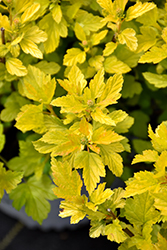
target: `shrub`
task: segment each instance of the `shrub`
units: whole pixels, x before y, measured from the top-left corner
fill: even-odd
[[[0,46],[0,102],[1,106],[0,141],[1,158],[0,169],[0,198],[2,198],[5,190],[13,201],[13,206],[19,210],[24,204],[26,213],[41,224],[51,210],[49,201],[61,197],[60,214],[62,218],[71,216],[71,223],[77,223],[87,215],[91,223],[90,237],[98,237],[105,234],[109,240],[120,243],[119,250],[130,249],[166,249],[167,245],[166,231],[167,227],[167,177],[166,173],[167,159],[167,114],[166,110],[167,84],[167,3],[160,1],[149,2],[145,1],[112,0],[49,0],[2,0],[0,6],[1,11],[0,18],[1,37]],[[110,186],[115,176],[125,181],[126,189],[119,187],[111,190]],[[15,152],[11,146],[13,142],[10,137],[10,130],[14,131],[19,151]],[[87,193],[82,195],[81,189],[85,185]],[[147,126],[149,135],[151,142],[147,137]]]

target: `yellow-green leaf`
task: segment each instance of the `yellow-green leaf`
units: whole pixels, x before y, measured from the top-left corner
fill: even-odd
[[[147,52],[143,55],[141,57],[139,60],[139,63],[154,63],[154,64],[158,63],[164,59],[167,58],[167,44],[163,44],[162,47],[158,47],[154,46],[150,49],[151,50]]]
[[[104,68],[107,73],[113,73],[111,74],[116,73],[121,74],[126,73],[130,71],[131,71],[131,69],[127,64],[120,60],[115,56],[110,56],[106,58],[104,62]]]
[[[75,24],[74,31],[77,38],[81,41],[86,41],[86,36],[84,31],[82,27],[79,23],[76,22]]]
[[[60,23],[62,18],[62,11],[60,5],[56,4],[51,11],[53,19],[58,23]]]
[[[108,56],[113,53],[116,48],[117,48],[118,44],[113,42],[109,42],[105,44],[105,49],[103,51],[103,56]]]
[[[3,133],[3,126],[0,122],[0,152],[1,152],[4,146],[5,142],[5,135]]]
[[[22,61],[16,58],[15,58],[10,57],[6,59],[6,66],[7,70],[11,75],[15,75],[21,77],[21,76],[25,76],[27,74],[27,70],[25,66],[22,63]]]
[[[53,75],[57,73],[60,69],[61,68],[58,64],[54,62],[50,62],[43,60],[38,63],[34,65],[34,66],[38,68],[46,74],[50,74]]]
[[[113,219],[113,222],[105,227],[105,235],[107,235],[107,239],[111,241],[116,241],[114,242],[120,243],[126,240],[127,238],[127,237],[124,231],[123,231],[121,226],[120,223],[119,219],[115,219],[114,221]]]
[[[136,33],[135,30],[130,28],[126,28],[128,29],[124,29],[118,36],[118,39],[119,43],[124,44],[126,44],[128,48],[132,51],[135,51],[137,48],[138,44],[136,36],[135,37]]]
[[[101,203],[105,202],[106,199],[110,198],[110,197],[113,193],[113,191],[112,190],[108,188],[104,190],[105,186],[106,183],[101,183],[103,184],[99,184],[96,190],[93,191],[89,198],[91,202],[95,204],[96,205],[103,204]]]
[[[68,66],[72,66],[77,64],[78,63],[82,63],[84,62],[86,58],[86,54],[85,51],[83,51],[78,48],[72,48],[67,50],[67,54],[65,54],[63,62],[64,65]]]
[[[149,136],[151,139],[152,146],[155,147],[153,148],[159,152],[162,152],[163,150],[167,150],[167,128],[165,124],[163,123],[161,123],[157,128],[155,131],[155,134],[152,130],[151,126],[149,124],[148,133],[149,131]]]
[[[90,82],[89,85],[91,91],[91,95],[93,99],[95,99],[101,96],[101,95],[103,91],[105,86],[104,79],[104,70],[103,68],[98,71],[98,72]]]
[[[104,113],[103,112],[100,108],[96,108],[95,111],[92,112],[91,115],[94,120],[103,124],[114,126],[115,126],[115,122],[108,116],[110,115],[107,115]]]
[[[155,193],[153,194],[154,200],[155,201],[154,205],[159,211],[160,209],[161,215],[166,216],[167,216],[167,201],[166,199],[167,195],[167,191],[165,188],[163,189],[157,193]]]
[[[30,99],[43,103],[48,104],[50,103],[55,92],[56,85],[55,78],[51,79],[50,75],[46,75],[39,69],[33,66],[29,65],[28,68],[28,73],[22,80],[19,84],[20,84],[24,92],[24,95]]]
[[[152,27],[146,26],[142,26],[141,28],[140,26],[141,35],[137,35],[138,42],[138,46],[137,51],[138,53],[142,51],[146,51],[156,44],[157,39],[156,38],[157,34],[156,30]]]
[[[127,13],[126,11],[126,16],[125,20],[128,21],[129,21],[142,15],[147,12],[156,7],[157,6],[153,3],[149,3],[147,2],[145,3],[139,2],[134,5],[128,8]]]
[[[43,58],[43,54],[42,53],[39,49],[37,45],[30,40],[29,40],[25,38],[20,42],[20,44],[22,49],[26,54],[30,54],[34,57],[41,59]]]
[[[159,242],[155,243],[155,250],[159,250],[166,249],[167,247],[167,241],[165,237],[163,237],[159,232],[158,234],[158,241]]]
[[[163,74],[161,75],[149,72],[144,72],[143,75],[146,80],[151,84],[152,84],[157,88],[166,88],[167,86],[167,74]]]
[[[101,40],[105,38],[108,32],[108,30],[104,30],[98,33],[94,33],[91,37],[91,41],[93,47],[94,46],[100,43]]]
[[[134,164],[140,162],[154,162],[158,160],[158,155],[157,151],[153,150],[145,150],[144,152],[143,150],[143,155],[137,154],[139,155],[136,155],[132,162],[132,164]]]
[[[38,3],[34,3],[29,7],[28,7],[22,15],[21,18],[21,22],[24,23],[30,20],[33,16],[40,8],[40,4]]]
[[[3,165],[0,161],[0,199],[2,198],[4,194],[4,190],[8,193],[9,193],[15,188],[16,188],[19,183],[20,183],[23,176],[24,175],[20,172],[14,172],[10,170],[6,170],[3,166]]]
[[[84,182],[86,186],[87,191],[88,191],[90,195],[96,187],[97,184],[100,180],[100,176],[103,177],[105,176],[105,169],[101,159],[100,156],[94,153],[90,153],[86,151],[83,151],[76,155],[74,162],[75,169],[76,168],[83,168],[83,174]]]

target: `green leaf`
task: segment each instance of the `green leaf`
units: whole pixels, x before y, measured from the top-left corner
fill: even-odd
[[[137,18],[137,22],[139,22],[145,25],[147,22],[147,27],[145,28],[149,28],[150,25],[151,26],[158,27],[157,21],[158,19],[158,10],[157,5],[156,7],[149,11],[145,13],[141,16]],[[144,26],[141,27],[144,28]],[[151,28],[153,27],[150,27]]]
[[[10,170],[6,171],[6,169],[4,168],[2,163],[0,161],[0,199],[2,198],[4,194],[4,190],[6,190],[7,193],[9,193],[14,189],[16,188],[19,183],[20,183],[23,176],[24,175],[20,172],[14,172]]]
[[[123,160],[121,156],[117,153],[114,151],[116,151],[114,147],[115,145],[115,143],[108,145],[100,145],[100,153],[105,165],[107,165],[110,170],[111,170],[113,174],[117,176],[121,176],[123,172],[123,163],[122,165]]]
[[[118,44],[113,42],[109,42],[105,44],[105,49],[103,51],[103,56],[108,56],[113,53],[115,49],[116,49]]]
[[[148,3],[148,2],[141,4],[143,3],[139,2],[137,3],[133,6],[129,7],[126,13],[126,17],[125,20],[128,21],[129,21],[142,15],[147,12],[156,7],[157,6],[153,3]]]
[[[82,95],[83,90],[87,84],[87,82],[84,78],[84,76],[79,68],[75,65],[76,66],[73,66],[68,74],[68,79],[70,80],[65,79],[64,81],[62,80],[58,80],[59,84],[70,94]]]
[[[90,153],[86,151],[84,151],[79,153],[78,153],[75,158],[74,163],[75,168],[83,168],[83,174],[84,182],[86,186],[87,191],[91,194],[95,188],[97,183],[100,181],[100,176],[103,177],[105,176],[105,169],[101,159],[98,155],[94,153]]]
[[[154,63],[154,64],[158,63],[167,57],[167,44],[163,44],[162,47],[158,47],[154,46],[140,58],[139,63]]]
[[[137,49],[138,45],[137,39],[135,35],[136,35],[136,34],[135,30],[134,30],[130,28],[126,28],[128,29],[124,29],[118,36],[118,39],[119,43],[124,44],[126,44],[129,49],[133,51],[135,51]]]
[[[103,67],[103,65],[104,57],[100,55],[98,55],[91,57],[88,61],[88,62],[90,66],[95,68],[97,72],[99,70]]]
[[[105,107],[109,105],[117,103],[117,98],[118,100],[121,96],[120,92],[122,88],[123,83],[123,79],[122,75],[118,74],[116,74],[112,77],[111,77],[108,79],[104,89],[100,97],[98,98],[97,103],[99,106],[104,108]]]
[[[140,110],[135,110],[130,113],[133,118],[134,118],[135,122],[132,127],[131,130],[135,136],[139,137],[140,138],[144,138],[142,139],[148,138],[147,131],[148,123],[150,118],[149,117],[149,116],[142,111]]]
[[[37,67],[35,68],[38,68],[46,74],[48,74],[52,75],[57,74],[61,67],[56,63],[54,62],[48,62],[44,60],[41,61],[33,66]]]
[[[120,221],[118,219],[114,219],[116,220],[113,220],[112,224],[107,225],[105,228],[105,235],[107,235],[107,239],[111,241],[116,241],[114,242],[120,243],[126,240],[127,238],[127,237],[123,230],[122,229],[121,224],[120,226]]]
[[[167,242],[166,238],[164,238],[159,232],[158,234],[158,243],[155,244],[155,245],[156,248],[154,248],[158,250],[165,249],[167,248]]]
[[[135,152],[139,154],[142,154],[143,151],[148,149],[152,149],[152,146],[150,141],[139,139],[133,139],[132,143],[134,148]]]
[[[52,163],[53,180],[56,186],[54,187],[53,191],[56,196],[60,198],[62,198],[73,201],[73,199],[76,199],[74,198],[81,195],[81,193],[82,181],[77,171],[78,170],[73,170],[68,162],[59,162],[54,158],[52,158]]]
[[[167,75],[165,74],[160,75],[149,72],[144,72],[143,75],[146,80],[151,84],[152,84],[157,88],[166,88],[167,86]]]
[[[139,154],[135,156],[134,160],[133,158],[132,164],[134,164],[140,162],[154,162],[158,160],[158,155],[157,151],[153,150],[145,150],[144,152],[143,150],[143,155],[139,155]]]
[[[13,92],[7,99],[4,105],[5,107],[6,108],[2,110],[1,115],[1,120],[7,122],[9,122],[15,119],[17,115],[20,111],[20,109],[22,106],[31,103],[28,100],[18,94],[18,92]]]
[[[17,121],[15,125],[18,129],[20,129],[23,133],[30,130],[35,130],[41,128],[41,129],[44,128],[43,113],[42,114],[43,109],[43,105],[42,104],[38,106],[30,104],[26,105],[25,105],[21,108],[21,112],[17,115],[16,120]]]
[[[25,66],[24,67],[21,60],[20,62],[20,60],[16,58],[8,57],[6,60],[6,66],[7,70],[11,75],[15,75],[21,77],[21,76],[25,76],[27,74],[27,70]]]
[[[50,211],[50,203],[46,200],[53,200],[56,198],[52,190],[54,186],[51,183],[51,181],[49,177],[45,175],[40,179],[38,181],[34,176],[28,179],[29,180],[25,183],[20,184],[17,188],[10,193],[10,199],[14,200],[13,203],[14,208],[18,210],[20,210],[22,206],[26,205],[25,206],[25,212],[26,212],[28,216],[30,216],[40,224],[42,224],[43,220],[47,218],[48,214]]]
[[[100,108],[96,108],[95,111],[92,112],[91,115],[94,120],[103,124],[114,126],[115,126],[115,122],[109,117],[109,115],[104,114],[102,110]]]
[[[80,63],[80,64],[84,62],[86,59],[86,55],[85,51],[83,51],[78,48],[70,48],[72,49],[68,49],[67,52],[64,57],[63,64],[67,66],[72,66],[78,64],[76,63]]]
[[[137,194],[141,194],[147,191],[155,191],[159,189],[159,183],[155,176],[152,172],[145,171],[141,171],[137,173],[135,173],[133,178],[129,178],[128,182],[127,180],[126,182],[127,188],[126,186],[125,197],[127,197],[132,196]]]
[[[155,134],[152,130],[151,126],[149,124],[148,130],[149,136],[151,139],[152,146],[155,147],[153,148],[159,152],[162,152],[163,150],[167,150],[167,128],[165,124],[163,123],[161,123],[157,128],[155,131]]]
[[[33,66],[29,65],[28,68],[28,74],[23,78],[19,84],[23,90],[24,91],[24,95],[30,99],[46,104],[50,104],[51,101],[55,92],[56,85],[55,78],[51,79],[50,75],[47,75],[39,69]]]
[[[104,62],[104,68],[107,73],[113,73],[111,74],[115,73],[120,74],[126,73],[130,71],[131,71],[131,69],[127,64],[120,60],[115,56],[110,56],[106,58]]]
[[[125,211],[125,215],[126,217],[129,221],[131,223],[136,227],[137,226],[143,225],[148,222],[150,222],[153,224],[155,224],[159,219],[160,214],[159,213],[155,208],[154,205],[154,198],[147,192],[137,195],[135,195],[134,198],[128,198],[126,201],[125,208],[124,206]]]
[[[3,126],[0,122],[0,153],[4,147],[5,143],[5,135],[3,133]]]
[[[135,80],[134,76],[130,75],[126,75],[125,78],[122,91],[121,94],[122,92],[122,97],[124,98],[128,98],[128,97],[132,98],[135,94],[139,95],[142,91],[142,87],[140,83],[136,81]]]

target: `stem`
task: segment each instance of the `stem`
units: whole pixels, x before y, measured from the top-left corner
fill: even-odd
[[[110,208],[107,208],[107,212],[112,216],[113,220],[118,219],[118,217],[114,214]],[[133,237],[134,235],[127,227],[125,229],[121,229],[130,237]]]
[[[3,27],[0,29],[1,33],[1,36],[2,44],[5,44],[5,29]],[[1,58],[0,62],[1,61],[3,63],[5,63],[5,58]]]
[[[7,161],[5,160],[3,156],[0,155],[0,160],[5,164],[6,168],[8,165]]]

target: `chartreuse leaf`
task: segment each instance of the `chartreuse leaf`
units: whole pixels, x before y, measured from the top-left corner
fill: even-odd
[[[34,4],[30,4],[32,5],[28,7],[24,12],[21,17],[21,22],[24,23],[30,20],[33,16],[40,8],[40,4],[38,3],[32,3]]]
[[[159,232],[158,235],[158,241],[159,242],[155,243],[155,248],[153,249],[157,250],[156,249],[158,250],[165,249],[167,248],[167,242],[166,238],[164,238]]]
[[[142,92],[142,87],[140,83],[136,81],[135,80],[134,76],[130,75],[126,75],[125,78],[122,91],[121,94],[122,92],[122,97],[124,98],[128,98],[128,97],[132,98],[135,94],[139,94],[138,95]]]
[[[24,95],[30,99],[46,104],[50,104],[50,103],[55,92],[56,85],[55,78],[51,79],[50,75],[47,75],[39,69],[33,66],[29,65],[28,68],[28,72],[27,76],[23,78],[19,84],[23,90]]]
[[[105,107],[109,105],[117,103],[117,101],[121,96],[120,92],[122,88],[123,82],[123,78],[121,74],[115,74],[114,76],[109,78],[100,97],[98,98],[97,102],[100,107]]]
[[[145,25],[147,22],[147,27],[151,26],[158,27],[157,21],[158,19],[158,8],[156,7],[151,10],[145,13],[141,16],[137,18],[137,22],[139,22]],[[142,27],[144,27],[143,25]]]
[[[91,37],[91,41],[93,47],[94,46],[100,43],[101,40],[105,38],[108,32],[108,30],[104,30],[98,33],[94,33]]]
[[[99,70],[103,67],[103,65],[104,57],[100,55],[98,55],[91,57],[88,61],[88,62],[90,66],[95,68],[97,72]]]
[[[137,154],[139,155],[136,155],[132,162],[132,164],[134,164],[140,162],[154,162],[158,160],[158,155],[157,151],[153,150],[145,150],[144,152],[143,150],[143,155]]]
[[[4,146],[5,142],[5,135],[3,133],[3,126],[0,122],[0,152],[1,152]]]
[[[9,193],[14,189],[16,188],[19,183],[20,183],[23,176],[24,175],[20,172],[14,172],[10,170],[7,171],[3,166],[3,163],[0,162],[0,199],[2,198],[4,194],[4,191],[5,189],[7,193]]]
[[[48,62],[44,60],[43,60],[38,63],[34,65],[34,66],[38,68],[46,74],[50,74],[53,75],[57,73],[60,69],[60,67],[57,63],[53,62]]]
[[[103,112],[100,108],[96,108],[95,111],[92,112],[91,115],[94,120],[103,124],[114,126],[115,126],[115,122],[108,116],[110,115],[107,115],[104,113]]]
[[[117,148],[114,148],[115,144],[116,143],[112,143],[109,145],[99,145],[100,149],[100,154],[103,160],[104,164],[108,166],[108,167],[112,172],[113,174],[117,176],[121,176],[123,172],[123,163],[122,165],[123,160],[121,156],[117,153]],[[119,150],[118,152],[120,152]],[[119,148],[120,150],[120,147]]]
[[[77,22],[75,24],[74,31],[77,38],[81,41],[86,41],[86,35],[81,25]]]
[[[143,75],[146,80],[151,84],[152,84],[157,88],[166,88],[167,86],[167,74],[165,74],[159,75],[154,73],[148,72],[144,72]]]
[[[155,131],[155,134],[152,130],[151,126],[149,124],[148,130],[149,136],[151,139],[152,146],[155,147],[153,148],[159,152],[162,152],[163,150],[167,150],[167,128],[164,123],[161,123],[157,128]]]
[[[43,161],[44,158],[42,154],[41,154],[35,150],[31,140],[29,140],[28,137],[26,141],[20,140],[19,143],[19,156],[13,157],[8,163],[9,168],[12,170],[16,171],[20,171],[24,173],[24,176],[28,176],[36,172],[37,172],[37,170],[41,169],[41,175],[42,173],[45,165],[45,161]]]
[[[161,177],[165,178],[166,169],[167,165],[167,151],[162,151],[162,152],[156,161],[154,165],[155,168],[157,172],[156,175],[157,179],[159,177]],[[166,179],[163,181],[166,182]]]
[[[38,26],[34,26],[26,30],[26,31],[24,35],[22,41],[21,39],[20,45],[22,49],[26,54],[30,54],[34,57],[41,59],[43,58],[43,56],[42,52],[41,52],[36,44],[37,42],[37,44],[41,42],[45,42],[47,39],[47,34],[44,32],[40,30],[39,30]]]
[[[48,214],[50,211],[50,203],[46,200],[53,200],[57,197],[53,194],[52,188],[53,190],[54,185],[51,184],[51,181],[49,177],[45,175],[43,175],[41,179],[37,180],[35,176],[29,178],[28,181],[17,186],[10,194],[10,199],[14,200],[13,203],[14,208],[18,210],[20,210],[22,206],[26,205],[25,206],[25,212],[26,212],[28,216],[30,216],[40,224],[42,224],[43,220],[47,218]]]
[[[94,99],[100,97],[103,91],[105,86],[104,79],[104,69],[102,69],[104,68],[100,69],[96,75],[95,75],[93,79],[92,78],[89,84],[90,89],[92,98]]]
[[[138,46],[137,51],[138,53],[142,51],[146,51],[156,44],[157,39],[156,38],[157,34],[156,30],[152,27],[147,26],[144,26],[140,27],[140,29],[141,35],[137,35],[138,42]]]
[[[126,186],[125,197],[127,197],[132,196],[137,194],[141,194],[147,191],[155,191],[159,190],[160,183],[159,182],[155,177],[155,175],[151,172],[145,171],[141,171],[137,173],[135,173],[133,178],[129,178],[126,182],[127,188]]]
[[[137,195],[134,196],[134,198],[128,198],[126,201],[125,208],[124,206],[125,211],[125,215],[129,222],[136,226],[144,225],[145,223],[150,222],[153,224],[154,224],[159,220],[160,214],[155,208],[154,205],[154,198],[150,195],[148,191],[147,192]]]
[[[84,62],[86,59],[86,55],[85,51],[83,51],[78,48],[72,48],[67,50],[67,54],[65,54],[63,62],[64,65],[68,66],[72,66],[78,64],[76,63],[80,63],[80,64]]]
[[[118,122],[115,128],[115,131],[118,133],[126,133],[128,132],[130,127],[132,126],[134,122],[134,118],[129,116],[128,116],[122,121]]]
[[[105,227],[105,222],[103,220],[99,221],[98,220],[96,221],[92,221],[91,225],[92,223],[92,225],[89,231],[89,235],[91,238],[95,238],[100,236],[102,234],[103,236]]]
[[[53,19],[58,23],[60,23],[62,18],[62,11],[60,5],[56,4],[51,11],[52,13]]]
[[[151,50],[147,52],[143,55],[141,57],[139,60],[139,63],[154,63],[154,64],[158,63],[167,57],[167,44],[164,44],[160,47],[154,46],[150,49]]]
[[[103,56],[108,56],[113,53],[115,49],[116,49],[118,44],[113,42],[109,42],[105,44],[105,49],[103,51]]]
[[[114,219],[116,220],[113,220],[112,224],[107,225],[105,228],[105,235],[107,235],[107,239],[111,241],[116,241],[114,242],[120,243],[126,240],[127,238],[126,234],[125,233],[122,229],[122,225],[121,227],[120,222],[118,219]]]
[[[128,28],[124,30],[118,35],[118,39],[119,43],[124,44],[126,44],[129,49],[133,51],[135,51],[137,48],[138,44],[136,36],[135,37],[136,33],[135,30],[130,28]]]
[[[128,72],[132,70],[131,69],[127,64],[120,60],[115,56],[113,55],[114,56],[110,56],[105,59],[104,64],[104,68],[107,73],[112,73],[123,74]]]
[[[156,209],[160,210],[161,214],[161,215],[166,216],[167,216],[167,199],[166,201],[167,190],[165,189],[160,190],[158,193],[154,193],[153,195],[154,199],[155,202],[154,205]]]
[[[20,111],[20,109],[22,106],[30,103],[29,100],[26,99],[18,94],[18,92],[12,92],[12,93],[7,99],[4,105],[5,107],[6,108],[2,110],[1,115],[1,120],[7,122],[9,122],[15,119],[17,115]]]
[[[41,128],[41,129],[43,128],[44,129],[43,115],[42,110],[43,112],[43,105],[41,104],[38,106],[31,104],[27,104],[29,105],[25,105],[21,108],[21,112],[17,115],[16,120],[17,121],[15,125],[18,129],[20,129],[23,133],[30,130],[35,130]],[[28,121],[30,122],[27,122]]]
[[[21,77],[21,76],[25,76],[27,74],[27,70],[26,68],[19,59],[11,57],[7,57],[9,58],[6,58],[6,66],[7,70],[11,75],[15,75]]]
[[[81,195],[82,180],[81,179],[77,170],[73,170],[72,172],[72,169],[70,165],[66,160],[66,162],[62,162],[58,161],[54,158],[52,158],[52,163],[53,180],[56,186],[54,187],[53,191],[56,196],[60,198],[63,198],[71,201],[76,197]]]
[[[109,0],[97,0],[97,1],[101,7],[105,9],[106,10],[108,14],[112,14],[113,10],[113,2]]]
[[[100,181],[100,176],[103,177],[105,176],[105,169],[101,159],[100,156],[94,153],[90,153],[86,151],[79,152],[76,156],[74,160],[74,164],[75,168],[83,168],[83,174],[84,182],[86,186],[87,191],[91,194],[95,188],[97,183]]]
[[[132,143],[133,145],[133,147],[136,153],[141,154],[142,154],[143,151],[148,149],[152,149],[152,146],[150,141],[139,139],[133,139]]]
[[[63,80],[58,80],[59,84],[70,94],[72,94],[81,95],[84,88],[87,84],[87,82],[84,78],[84,76],[81,71],[77,66],[73,66],[68,74],[68,81],[66,78],[63,82]]]
[[[127,13],[126,11],[126,16],[125,20],[128,21],[129,21],[140,16],[156,7],[157,6],[153,3],[149,3],[147,2],[145,3],[139,2],[134,5],[128,8]]]

